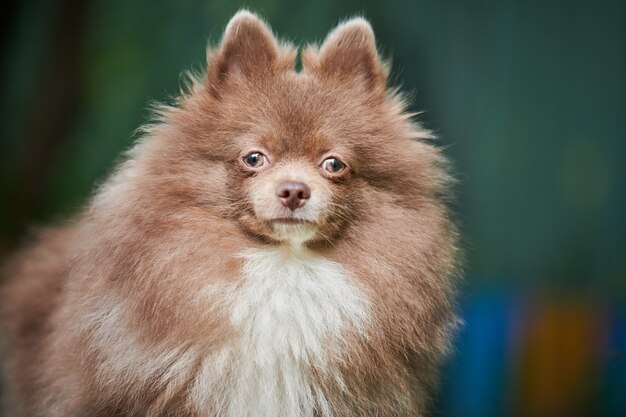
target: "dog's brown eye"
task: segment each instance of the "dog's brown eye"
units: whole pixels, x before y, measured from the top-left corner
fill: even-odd
[[[346,166],[343,162],[338,159],[334,158],[328,158],[322,162],[322,168],[328,172],[331,173],[335,174],[340,172],[344,170]]]
[[[253,152],[243,157],[245,158],[243,158],[244,163],[250,167],[254,168],[258,168],[262,166],[267,162],[267,158],[262,153],[258,152]]]

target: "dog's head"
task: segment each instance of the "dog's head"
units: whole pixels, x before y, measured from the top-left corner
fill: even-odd
[[[307,47],[301,55],[301,71],[294,70],[297,52],[292,46],[277,41],[268,27],[255,15],[244,11],[235,15],[228,25],[219,48],[209,53],[208,73],[201,81],[197,80],[174,117],[190,139],[186,150],[223,165],[225,174],[223,178],[226,210],[247,232],[275,241],[303,242],[335,239],[345,227],[368,215],[367,204],[372,193],[388,193],[394,199],[407,201],[433,183],[432,179],[420,177],[422,168],[437,157],[430,147],[414,140],[427,134],[411,123],[398,96],[386,91],[387,68],[378,56],[372,28],[363,18],[348,20],[331,32],[321,47]]]

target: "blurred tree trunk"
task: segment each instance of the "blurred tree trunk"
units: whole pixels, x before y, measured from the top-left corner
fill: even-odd
[[[18,151],[15,170],[17,174],[11,183],[15,184],[8,197],[8,215],[13,221],[10,227],[7,246],[11,246],[23,232],[26,224],[40,216],[42,199],[48,189],[48,180],[51,167],[58,150],[67,138],[75,120],[75,116],[78,111],[81,94],[81,55],[84,36],[87,2],[82,0],[59,0],[56,5],[49,32],[43,41],[45,54],[42,66],[37,69],[32,95],[28,100],[29,105],[25,110],[24,124],[18,131]],[[15,3],[6,5],[15,16]]]

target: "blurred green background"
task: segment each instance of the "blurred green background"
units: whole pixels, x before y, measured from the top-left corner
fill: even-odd
[[[33,0],[4,2],[1,7],[0,82],[0,255],[12,250],[28,227],[61,220],[82,207],[97,183],[107,177],[121,151],[132,146],[134,130],[149,118],[148,105],[178,94],[182,70],[203,68],[207,41],[216,44],[227,21],[241,5],[261,14],[278,35],[299,44],[321,40],[340,19],[362,14],[372,22],[383,55],[393,59],[392,82],[413,93],[413,110],[426,110],[420,120],[439,134],[460,180],[455,208],[462,224],[468,262],[461,306],[467,325],[458,338],[457,353],[445,376],[437,416],[626,416],[626,163],[626,1],[592,1],[432,0],[408,1],[213,1]]]

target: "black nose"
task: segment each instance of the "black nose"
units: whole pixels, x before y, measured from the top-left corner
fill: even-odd
[[[303,207],[308,199],[310,198],[311,192],[310,188],[305,184],[301,182],[284,182],[277,187],[276,194],[280,199],[283,206],[288,207],[292,210]]]

